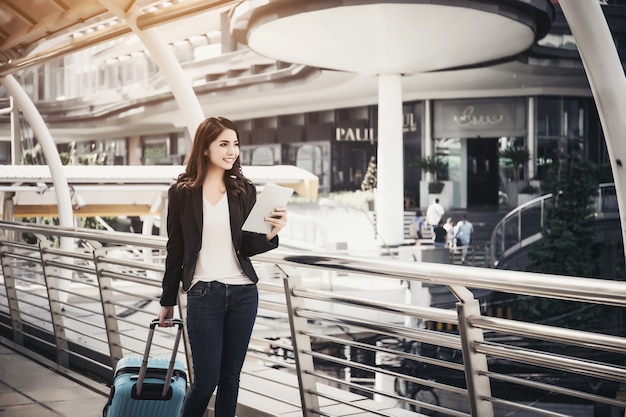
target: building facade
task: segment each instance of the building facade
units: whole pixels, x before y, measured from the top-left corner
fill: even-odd
[[[510,182],[537,180],[559,152],[577,153],[596,163],[608,162],[599,120],[575,45],[558,6],[549,33],[521,55],[512,58],[506,65],[515,65],[514,79],[521,68],[533,75],[533,86],[498,87],[491,90],[464,87],[473,74],[491,77],[491,65],[460,71],[453,86],[446,90],[420,91],[422,80],[413,84],[408,76],[402,105],[403,155],[397,155],[397,163],[403,165],[405,208],[425,207],[431,197],[427,182],[433,181],[420,168],[420,159],[434,157],[443,165],[436,180],[445,183],[441,196],[449,208],[512,206],[518,202]],[[379,144],[386,140],[378,135],[378,108],[375,88],[361,93],[332,95],[332,86],[314,99],[308,100],[324,71],[259,57],[234,40],[225,18],[227,10],[205,28],[205,34],[171,42],[171,48],[191,82],[207,114],[223,114],[237,121],[241,132],[242,163],[254,165],[290,164],[305,168],[319,177],[321,193],[358,190]],[[182,164],[191,139],[181,124],[175,104],[155,64],[138,43],[123,38],[21,70],[19,78],[50,127],[60,151],[109,164]],[[12,119],[7,112],[0,115],[0,162],[19,163],[17,155],[37,144],[26,121]],[[603,6],[619,53],[626,52],[626,12],[620,1]],[[508,148],[523,148],[529,151],[529,161],[516,174],[501,152]],[[572,79],[561,88],[553,76],[561,70]],[[338,92],[342,82],[347,84],[348,77],[335,74]],[[17,122],[20,142],[12,137]],[[278,103],[288,96],[289,103]]]

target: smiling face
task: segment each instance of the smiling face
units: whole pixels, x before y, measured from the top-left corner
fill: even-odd
[[[233,166],[240,154],[239,143],[236,132],[231,129],[224,129],[215,140],[210,143],[207,153],[205,152],[209,159],[209,168],[212,169],[218,168],[224,170],[229,170],[233,168]]]

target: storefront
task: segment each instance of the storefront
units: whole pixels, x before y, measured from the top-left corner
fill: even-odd
[[[529,148],[526,98],[501,98],[497,99],[474,99],[433,101],[433,143],[431,147],[435,155],[445,168],[438,179],[447,182],[452,188],[450,195],[452,200],[443,205],[455,208],[480,207],[495,207],[506,202],[506,186],[510,179],[506,173],[507,162],[500,159],[500,152],[509,147],[518,147]]]
[[[606,151],[592,98],[544,97],[503,97],[499,98],[460,99],[406,102],[403,106],[403,155],[397,158],[404,168],[405,209],[425,208],[432,197],[424,189],[418,159],[425,156],[435,156],[445,167],[438,179],[449,185],[447,206],[451,208],[494,208],[516,204],[510,196],[512,187],[538,178],[559,152],[577,152],[593,162],[606,162]],[[294,165],[307,170],[319,177],[320,193],[359,190],[371,157],[376,155],[378,144],[376,105],[276,117],[239,121],[243,165]],[[522,148],[528,151],[529,161],[516,172],[502,152],[508,148]],[[425,114],[431,114],[432,124],[425,122]]]
[[[293,165],[305,169],[318,176],[320,193],[340,191],[351,191],[360,189],[370,158],[376,155],[376,128],[370,113],[375,110],[375,106],[364,106],[354,108],[334,110],[296,115],[285,117],[267,118],[262,122],[249,121],[237,122],[243,128],[241,134],[242,163],[252,165]],[[257,130],[259,125],[263,125],[262,134]]]
[[[456,208],[470,208],[506,206],[514,206],[518,201],[511,196],[529,184],[529,180],[540,181],[550,165],[561,155],[580,155],[583,159],[598,163],[607,163],[607,152],[593,99],[576,97],[517,97],[481,99],[444,100],[432,102],[433,122],[432,143],[429,148],[445,167],[441,180],[450,181],[453,191],[449,206]],[[502,153],[511,148],[527,150],[529,160],[517,171]]]

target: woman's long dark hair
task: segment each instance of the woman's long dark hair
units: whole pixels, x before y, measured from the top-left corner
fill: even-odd
[[[191,150],[186,159],[186,170],[178,176],[176,183],[178,187],[185,187],[191,189],[196,189],[202,187],[208,170],[209,159],[206,154],[209,150],[210,144],[226,129],[230,129],[234,131],[239,139],[239,133],[237,128],[233,122],[223,117],[209,117],[201,122],[197,128]],[[224,172],[224,181],[227,189],[231,194],[235,196],[245,192],[245,185],[252,182],[243,175],[239,157],[237,157],[232,168]]]

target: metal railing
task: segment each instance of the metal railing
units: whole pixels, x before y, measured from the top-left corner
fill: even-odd
[[[497,266],[501,260],[511,255],[517,251],[541,239],[541,235],[545,218],[545,206],[552,197],[551,193],[531,200],[517,207],[505,215],[495,227],[493,231],[489,247],[490,254],[489,256],[490,262],[493,266]]]
[[[626,283],[620,282],[431,263],[276,250],[253,258],[261,279],[259,312],[241,380],[238,416],[280,415],[335,416],[362,414],[384,416],[410,415],[467,416],[575,416],[608,415],[626,407],[620,387],[626,380],[624,357],[626,342],[620,320],[626,303]],[[54,357],[60,368],[85,373],[101,383],[104,390],[111,383],[113,366],[121,356],[142,354],[150,320],[156,316],[164,256],[165,238],[10,222],[0,222],[0,253],[3,284],[0,288],[0,339]],[[579,308],[574,312],[602,310],[605,326],[615,316],[616,326],[570,329],[552,322],[534,323],[515,316],[517,306],[539,300],[573,302]],[[158,329],[152,355],[166,357],[175,336],[169,329]],[[62,236],[75,238],[76,250],[64,252],[53,245]],[[193,379],[187,336],[178,353],[187,359],[189,379]],[[185,319],[185,295],[180,293],[178,314]]]
[[[546,214],[545,209],[554,195],[549,193],[522,204],[505,215],[494,228],[489,245],[489,261],[492,266],[496,266],[505,258],[541,239]],[[596,217],[601,218],[615,217],[619,215],[616,193],[614,183],[601,183],[598,189],[598,193],[594,201]]]

